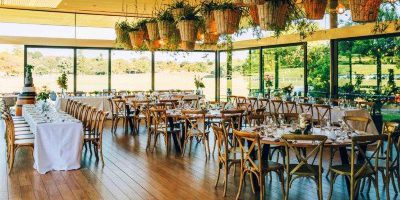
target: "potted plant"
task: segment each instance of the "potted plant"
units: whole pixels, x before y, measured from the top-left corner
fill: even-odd
[[[157,21],[159,34],[161,41],[167,43],[175,30],[174,19],[170,9],[168,7],[167,9],[160,11],[157,15]]]
[[[178,21],[180,17],[180,16],[184,14],[185,10],[186,9],[191,6],[185,1],[183,0],[178,0],[174,2],[170,6],[171,12],[175,21]]]
[[[242,7],[230,2],[222,2],[217,4],[214,8],[213,13],[216,21],[217,29],[217,33],[220,34],[232,34],[236,32],[239,28],[239,24],[240,22],[241,16],[244,10]]]
[[[204,19],[204,21],[205,33],[216,34],[217,34],[217,27],[214,14],[213,13],[218,4],[213,0],[205,0],[200,3],[199,10]]]
[[[65,96],[65,92],[68,88],[67,81],[68,83],[68,78],[66,73],[64,70],[60,76],[59,76],[57,80],[57,84],[62,91],[62,96]]]
[[[25,87],[31,87],[33,86],[33,82],[32,71],[34,68],[34,66],[32,65],[27,64],[25,67]]]
[[[159,34],[157,20],[156,18],[152,18],[150,19],[146,22],[146,26],[149,37],[150,42],[151,41],[154,41],[159,39]]]
[[[198,14],[198,10],[191,6],[187,6],[177,22],[177,26],[179,30],[180,34],[180,37],[182,41],[181,46],[183,50],[193,50],[195,46],[195,42],[197,38],[198,32],[198,30],[202,23],[202,19],[196,14]]]
[[[139,49],[143,47],[144,40],[147,40],[148,38],[147,27],[146,25],[148,20],[144,19],[142,19],[132,25],[132,29],[130,30],[129,35],[131,43],[134,48]]]
[[[314,20],[318,20],[323,19],[328,1],[326,0],[303,0],[303,4],[307,19]]]
[[[124,49],[132,49],[131,41],[130,40],[129,33],[131,29],[131,27],[128,21],[126,20],[124,21],[118,22],[115,24],[116,42],[117,47],[120,47]]]
[[[376,21],[376,20],[378,16],[379,8],[382,1],[383,0],[350,0],[349,3],[350,3],[350,7],[352,19],[352,21],[357,22],[369,22]]]
[[[259,18],[260,26],[262,30],[277,31],[284,30],[287,24],[287,23],[289,16],[289,11],[294,11],[299,8],[297,8],[293,1],[289,0],[266,0],[265,4],[257,5],[257,6]]]
[[[202,95],[202,89],[205,88],[205,83],[204,85],[203,79],[198,76],[195,76],[194,81],[196,89],[196,94],[198,95]]]

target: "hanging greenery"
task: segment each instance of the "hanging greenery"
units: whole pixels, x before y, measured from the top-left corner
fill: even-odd
[[[122,21],[115,24],[116,40],[116,46],[119,48],[128,49],[132,49],[131,40],[130,42],[129,32],[131,31],[131,27],[128,21],[126,20]]]
[[[131,43],[134,49],[143,49],[144,45],[144,41],[149,39],[149,37],[146,24],[147,24],[148,20],[147,19],[143,19],[138,21],[137,22],[132,24],[132,27],[129,33]]]
[[[176,28],[175,21],[174,19],[170,8],[166,8],[166,9],[160,11],[157,15],[157,20],[158,28],[160,39],[161,47],[165,49],[174,50],[178,48],[181,41],[180,38],[179,32]]]
[[[185,1],[183,0],[178,0],[174,2],[170,5],[171,12],[175,21],[178,21],[180,17],[181,16],[183,15],[186,9],[190,9],[191,6]]]
[[[215,6],[212,11],[214,15],[216,21],[217,29],[217,33],[220,34],[232,34],[239,30],[239,25],[242,14],[244,14],[245,9],[244,8],[240,6],[230,2],[224,1],[225,2],[217,3]]]

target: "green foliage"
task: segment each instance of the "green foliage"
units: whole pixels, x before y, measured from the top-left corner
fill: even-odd
[[[36,98],[37,98],[38,101],[44,101],[46,102],[50,97],[50,91],[46,88],[48,87],[44,86],[39,93]]]
[[[290,84],[282,88],[282,92],[285,94],[291,94],[294,88],[292,84]]]
[[[157,13],[157,18],[156,16],[157,21],[164,21],[174,23],[174,19],[170,8],[169,8],[162,10]]]
[[[376,34],[381,33],[385,33],[391,22],[394,22],[395,26],[395,30],[398,31],[400,30],[400,24],[399,19],[400,21],[400,16],[398,10],[395,3],[393,4],[387,4],[383,6],[382,7],[379,11],[377,20],[372,30],[372,33]]]
[[[187,8],[185,7],[190,6],[186,1],[182,0],[177,0],[173,2],[170,6],[171,10],[172,9]]]
[[[310,87],[310,92],[318,92],[329,93],[330,67],[330,49],[328,45],[320,44],[318,45],[309,46],[308,51],[308,78],[307,82]]]
[[[201,2],[199,8],[200,13],[204,15],[208,14],[217,8],[218,4],[216,1],[212,0],[205,0]]]
[[[142,20],[139,20],[135,23],[132,24],[131,27],[130,31],[135,31],[146,30],[146,22],[147,24],[149,20],[145,19],[140,19]]]
[[[68,83],[68,78],[66,72],[64,71],[57,80],[57,83],[60,88],[60,89],[65,90],[69,89],[68,88],[67,81]]]
[[[203,88],[205,88],[205,83],[204,85],[203,79],[198,76],[195,76],[194,81],[194,82],[196,89]]]

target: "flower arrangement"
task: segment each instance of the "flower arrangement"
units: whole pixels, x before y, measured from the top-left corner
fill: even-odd
[[[63,92],[68,89],[68,84],[67,86],[68,79],[67,75],[65,71],[64,70],[60,76],[59,76],[57,80],[57,84],[62,91]]]
[[[33,71],[34,67],[33,65],[29,65],[29,64],[25,66],[25,73],[26,71],[25,82],[26,86],[33,86],[32,69]]]
[[[198,76],[195,76],[194,81],[195,86],[197,90],[201,88],[205,88],[205,86],[203,80],[203,79]]]
[[[47,101],[50,97],[50,91],[46,88],[48,87],[44,86],[37,96],[37,100],[40,101],[42,101],[47,102]]]
[[[290,95],[292,93],[294,88],[292,84],[290,84],[287,86],[282,88],[282,91],[285,93],[283,94]]]

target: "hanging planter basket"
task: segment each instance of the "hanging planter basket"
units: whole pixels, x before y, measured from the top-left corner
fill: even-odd
[[[303,0],[303,4],[307,19],[314,20],[318,20],[323,19],[325,12],[327,4],[327,0]]]
[[[187,42],[195,42],[196,40],[197,33],[196,22],[193,20],[182,20],[177,23],[180,34],[181,40]]]
[[[174,8],[176,9],[172,9],[171,12],[175,21],[178,21],[181,15],[182,16],[184,13],[184,8]]]
[[[195,48],[195,42],[182,41],[181,44],[181,49],[184,50],[191,51],[189,50],[194,50]]]
[[[382,0],[350,0],[350,8],[352,17],[352,21],[357,22],[372,22],[377,20],[379,9]]]
[[[227,9],[223,10],[217,10],[213,11],[217,26],[217,33],[220,34],[232,34],[236,32],[239,28],[239,24],[241,17],[241,11],[239,10],[230,9]]]
[[[265,0],[243,0],[243,4],[247,6],[249,6],[254,5],[252,6],[259,5],[265,3]]]
[[[219,35],[218,34],[214,34],[206,33],[204,35],[204,44],[213,45],[217,44],[217,43],[219,39]]]
[[[160,39],[163,41],[168,41],[172,34],[175,30],[174,24],[168,21],[158,21],[158,27]]]
[[[255,25],[260,25],[259,15],[258,14],[258,10],[256,5],[253,5],[249,6],[249,14],[251,18]]]
[[[143,45],[145,38],[146,40],[145,35],[146,34],[145,31],[141,30],[137,30],[139,31],[135,31],[129,32],[129,36],[131,41],[132,46],[135,48],[141,48]]]
[[[283,2],[275,3],[267,2],[261,5],[257,5],[257,7],[259,18],[260,26],[262,30],[272,30],[281,28],[285,28],[286,22],[288,15],[288,11],[289,6],[288,3]]]
[[[158,25],[157,22],[148,22],[150,23],[146,23],[146,26],[149,40],[150,40],[154,41],[159,39]]]
[[[149,51],[155,51],[161,47],[160,41],[158,40],[150,41],[152,40],[145,40],[144,42]]]
[[[121,30],[121,28],[117,27],[115,27],[116,39],[116,45],[118,48],[122,48],[127,50],[132,49],[132,47],[130,37],[128,32],[126,31]]]
[[[205,32],[208,33],[212,33],[216,34],[217,32],[217,26],[214,14],[212,13],[214,12],[210,12],[206,14],[204,14],[205,28]]]

